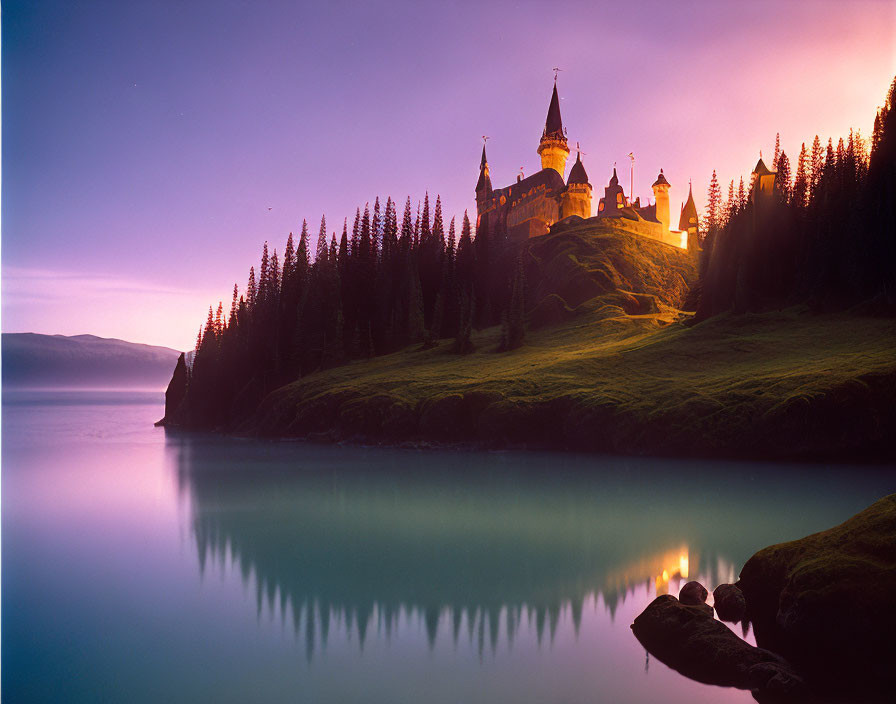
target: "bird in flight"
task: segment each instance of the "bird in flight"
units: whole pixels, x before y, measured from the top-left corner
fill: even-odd
[[[272,210],[272,207],[267,207],[267,210],[270,211]]]

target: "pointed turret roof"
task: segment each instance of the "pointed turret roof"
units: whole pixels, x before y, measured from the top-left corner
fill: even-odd
[[[486,154],[485,145],[483,145],[482,155],[480,169],[480,175],[475,190],[477,192],[483,191],[490,192],[492,191],[492,187],[490,179]]]
[[[585,169],[580,157],[580,153],[578,153],[577,158],[570,172],[567,184],[586,184],[590,185],[588,181],[588,177]]]
[[[692,192],[692,186],[689,182],[689,195],[687,201],[682,207],[679,223],[679,230],[686,230],[690,227],[697,227],[697,212]]]
[[[772,175],[776,174],[776,171],[771,170],[765,165],[763,160],[760,155],[760,158],[757,164],[752,173],[760,176],[767,175]]]
[[[614,165],[613,174],[609,183],[610,186],[617,186],[618,184],[618,178],[615,166]]]
[[[662,167],[658,176],[656,180],[652,185],[652,187],[657,187],[655,186],[661,185],[670,186],[669,182],[668,182],[663,173]]]
[[[555,81],[552,95],[547,115],[545,127],[543,136],[554,136],[563,137],[563,129],[556,81]]]

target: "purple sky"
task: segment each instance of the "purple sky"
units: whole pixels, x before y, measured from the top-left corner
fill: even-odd
[[[635,194],[646,198],[660,166],[667,174],[676,213],[692,177],[699,207],[714,167],[723,183],[749,173],[761,150],[772,152],[776,130],[786,151],[795,157],[801,141],[845,135],[851,126],[867,132],[896,70],[896,4],[891,0],[859,2],[487,2],[120,2],[105,2],[4,2],[2,21],[3,137],[2,222],[2,330],[109,336],[182,348],[190,348],[209,304],[229,297],[235,280],[241,288],[266,239],[281,252],[287,235],[306,219],[315,238],[322,213],[333,230],[375,196],[421,199],[425,190],[441,194],[447,217],[473,209],[482,133],[487,135],[492,181],[497,188],[540,168],[536,151],[549,101],[554,66],[560,66],[561,112],[571,144],[580,141],[596,200],[616,163],[628,191],[628,152],[635,152]]]

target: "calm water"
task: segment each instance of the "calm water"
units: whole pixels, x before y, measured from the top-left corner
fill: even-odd
[[[709,585],[733,579],[745,560],[760,547],[835,525],[896,487],[894,472],[864,469],[683,462],[511,453],[443,453],[266,443],[172,434],[151,425],[163,412],[159,393],[16,393],[3,397],[2,496],[2,691],[4,702],[257,702],[654,702],[751,702],[750,694],[693,683],[648,658],[628,629],[633,618],[659,592],[676,592],[684,575]]]

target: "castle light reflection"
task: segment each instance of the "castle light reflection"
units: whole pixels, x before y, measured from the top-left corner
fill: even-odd
[[[365,651],[401,641],[403,647],[438,648],[443,632],[453,647],[465,647],[464,632],[474,652],[498,651],[522,640],[534,649],[578,641],[582,628],[615,629],[619,611],[631,618],[659,593],[676,593],[681,581],[697,576],[709,586],[724,581],[736,568],[721,553],[658,535],[649,524],[630,520],[606,482],[584,475],[526,483],[508,482],[506,473],[448,482],[443,474],[364,466],[364,471],[296,471],[278,461],[266,468],[240,461],[241,446],[174,441],[170,444],[184,498],[184,514],[201,580],[210,572],[220,572],[223,581],[242,585],[248,608],[263,622],[290,624],[308,660],[337,643]],[[363,451],[349,448],[335,451],[348,460]],[[667,501],[670,522],[681,504]],[[220,470],[224,463],[245,469]],[[282,447],[285,461],[291,457],[288,446]]]

